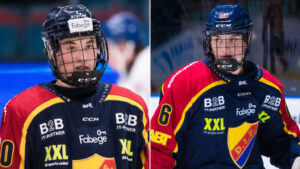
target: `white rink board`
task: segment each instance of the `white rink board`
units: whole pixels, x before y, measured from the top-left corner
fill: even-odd
[[[290,113],[292,117],[297,123],[300,128],[300,97],[298,98],[286,98],[287,105]],[[155,97],[151,97],[150,101],[149,110],[149,118],[151,119],[157,106],[158,106],[159,101],[159,97],[157,96],[153,96]],[[277,169],[277,167],[274,167],[270,164],[269,159],[269,158],[263,156],[264,165],[266,169]]]

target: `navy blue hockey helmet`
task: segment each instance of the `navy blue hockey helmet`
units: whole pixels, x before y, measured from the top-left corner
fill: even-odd
[[[81,5],[70,5],[61,7],[59,6],[54,8],[50,11],[43,24],[42,36],[45,46],[45,51],[48,55],[48,60],[54,76],[59,79],[68,84],[74,86],[81,88],[84,88],[96,85],[101,78],[104,72],[108,62],[108,51],[107,44],[106,40],[103,35],[103,31],[101,30],[100,21],[96,20],[94,16],[85,6]],[[96,43],[93,48],[93,50],[97,51],[95,55],[95,67],[93,70],[89,70],[69,72],[61,72],[58,67],[57,57],[56,54],[61,48],[60,41],[66,38],[72,38],[74,37],[82,37],[95,38]],[[84,53],[82,48],[82,50],[82,56]],[[72,54],[72,50],[70,53]],[[84,55],[83,58],[84,61]]]
[[[138,44],[142,43],[141,32],[140,33],[141,27],[141,22],[133,13],[129,12],[121,12],[114,15],[104,24],[105,36],[108,39],[110,39],[116,42],[122,40],[132,41],[136,44]]]
[[[205,25],[205,39],[203,43],[203,49],[205,55],[212,64],[218,69],[222,71],[234,71],[238,69],[243,63],[249,51],[251,39],[251,28],[253,27],[253,23],[249,16],[248,12],[241,4],[237,3],[238,4],[218,4],[212,11],[209,16]],[[244,42],[248,43],[244,47],[243,53],[244,57],[242,62],[238,62],[234,59],[220,60],[216,60],[212,50],[211,43],[211,36],[214,35],[216,36],[225,34],[241,34],[243,38]]]

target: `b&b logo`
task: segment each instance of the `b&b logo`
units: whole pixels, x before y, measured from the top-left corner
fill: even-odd
[[[204,103],[205,111],[216,111],[225,109],[225,101],[224,96],[218,96],[216,97],[208,98],[204,98]]]
[[[130,132],[134,132],[136,131],[135,127],[137,124],[137,117],[136,115],[128,114],[120,112],[119,112],[115,114],[117,127],[118,131],[119,129],[123,129]]]
[[[266,96],[262,105],[262,107],[264,107],[272,110],[277,111],[279,107],[281,102],[281,98],[279,97],[272,96],[270,95],[266,95]]]
[[[60,130],[64,128],[63,120],[60,118],[55,118],[57,119],[50,120],[46,123],[45,121],[45,123],[41,123],[40,125],[40,129],[41,135],[48,134],[46,133],[51,132],[56,130]]]

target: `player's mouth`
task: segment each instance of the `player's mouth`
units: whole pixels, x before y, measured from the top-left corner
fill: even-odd
[[[233,59],[233,56],[231,55],[223,55],[225,56],[221,56],[221,60],[226,60]]]
[[[90,68],[87,66],[77,66],[76,68],[75,66],[75,71],[82,72],[86,71],[90,71]]]

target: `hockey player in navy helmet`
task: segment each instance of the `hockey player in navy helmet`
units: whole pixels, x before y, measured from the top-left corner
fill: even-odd
[[[162,87],[162,94],[159,106],[151,120],[151,169],[171,168],[182,169],[232,169],[236,168],[255,169],[264,169],[263,161],[261,155],[269,156],[272,165],[286,169],[299,168],[299,161],[300,149],[299,138],[300,134],[297,124],[291,118],[288,111],[281,83],[267,71],[246,59],[250,49],[251,39],[251,29],[253,25],[246,9],[239,4],[219,4],[211,11],[205,26],[205,38],[203,44],[206,60],[191,63],[178,70],[168,78]]]
[[[108,53],[107,44],[100,27],[100,23],[84,5],[69,5],[61,7],[56,7],[50,11],[43,25],[42,38],[45,44],[45,48],[52,71],[57,80],[48,83],[40,84],[28,89],[11,99],[4,108],[0,131],[1,141],[1,147],[0,168],[15,169],[56,169],[84,169],[93,168],[102,169],[106,168],[113,169],[135,169],[148,168],[147,162],[148,158],[148,118],[146,104],[142,98],[129,90],[106,82],[99,81],[103,74],[108,61]]]

